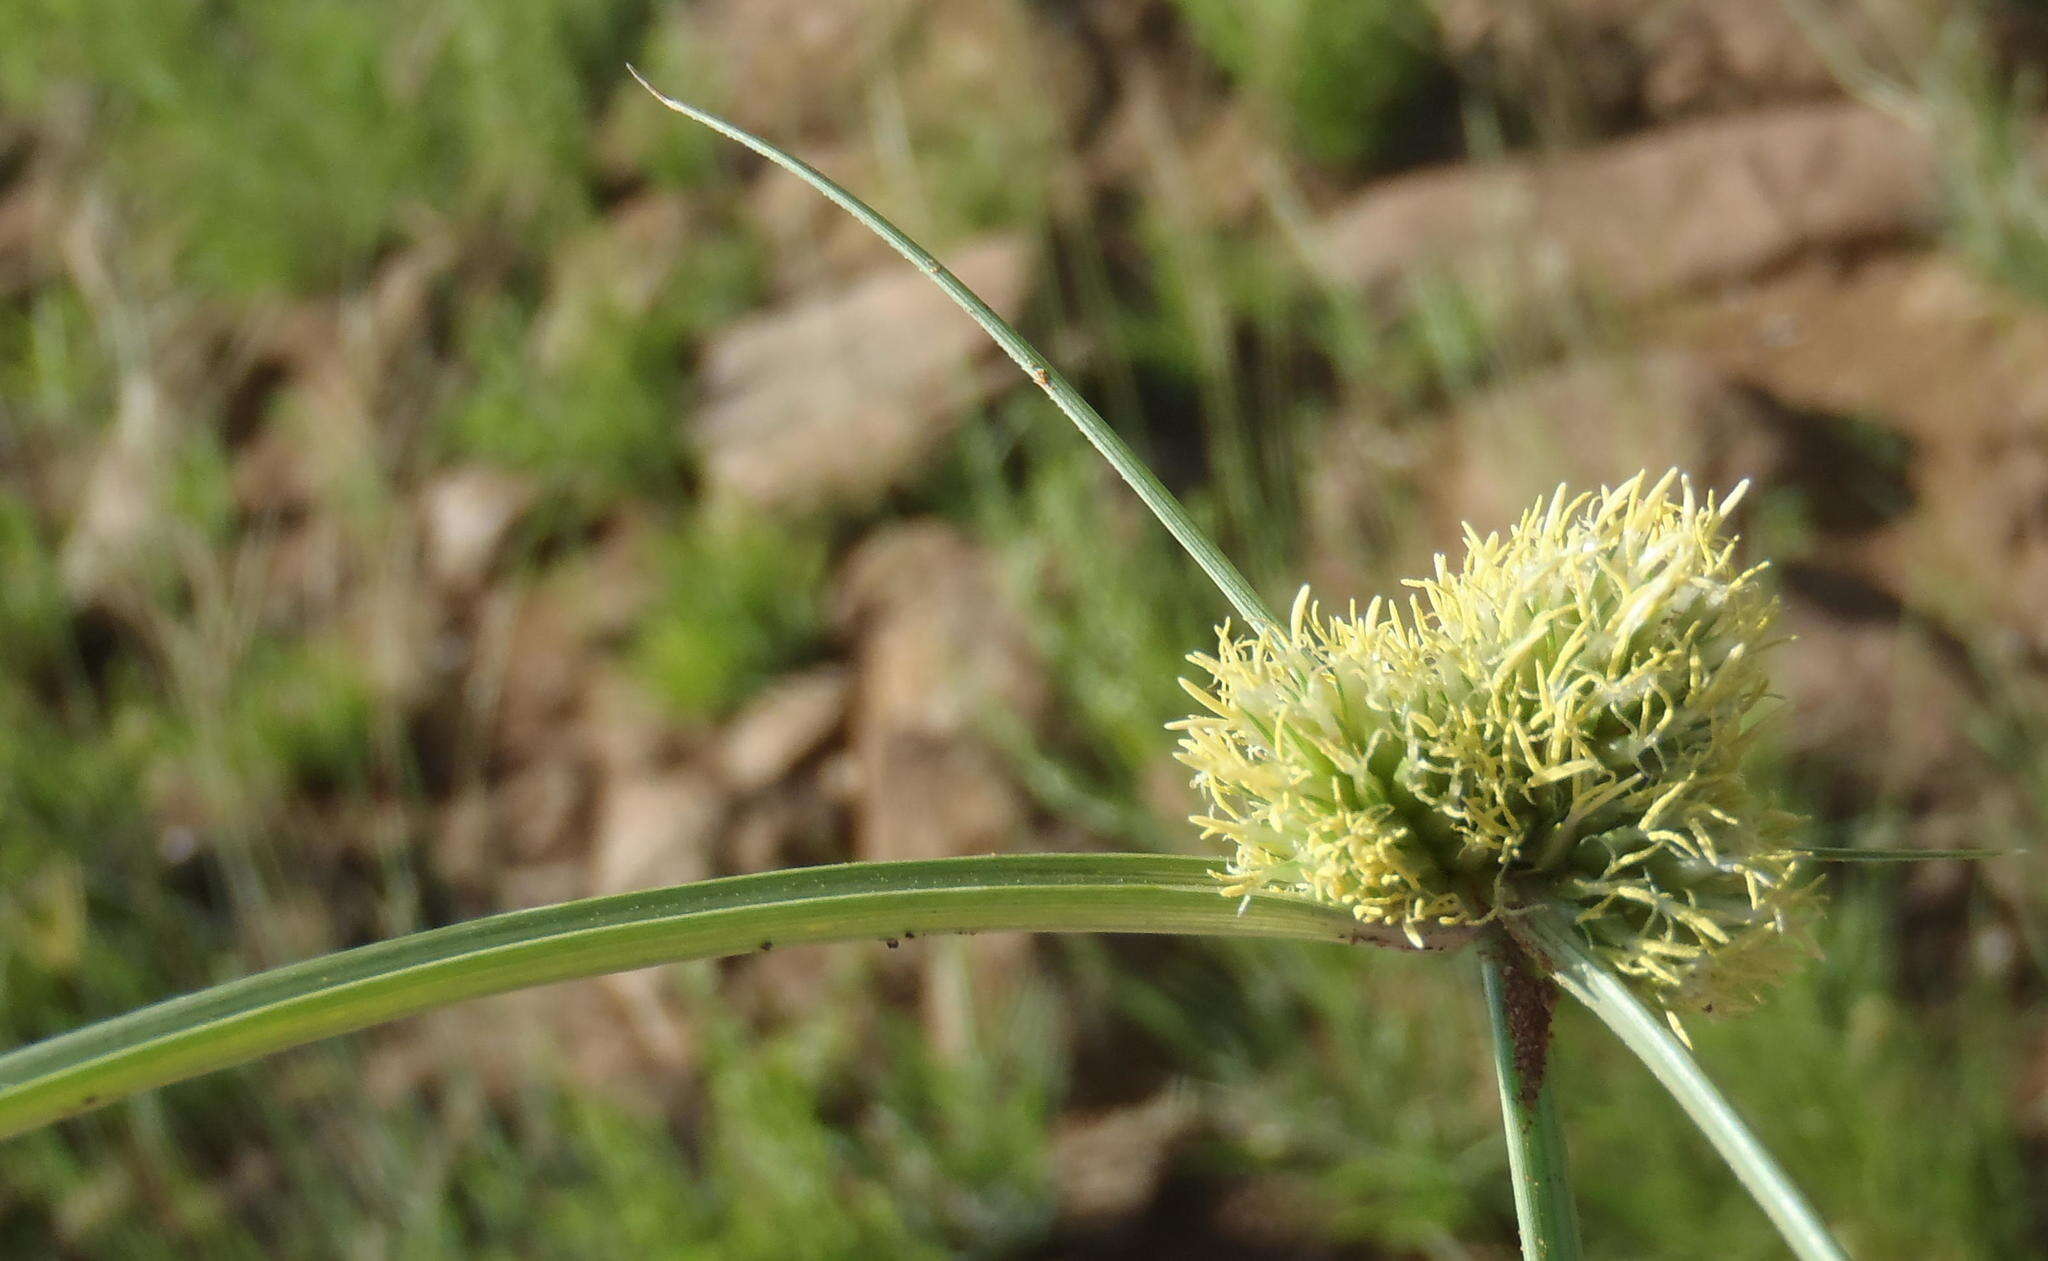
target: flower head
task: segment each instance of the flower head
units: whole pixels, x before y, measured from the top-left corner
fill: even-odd
[[[1739,567],[1723,525],[1742,488],[1722,501],[1700,496],[1674,471],[1649,486],[1641,475],[1613,489],[1538,503],[1505,538],[1467,531],[1467,558],[1455,572],[1438,556],[1434,578],[1414,582],[1405,609],[1383,600],[1327,618],[1303,590],[1286,625],[1239,636],[1224,626],[1217,655],[1190,658],[1214,677],[1211,688],[1183,683],[1209,712],[1174,724],[1211,812],[1194,821],[1233,845],[1229,893],[1270,887],[1349,907],[1362,920],[1399,925],[1419,944],[1430,927],[1480,924],[1525,906],[1562,903],[1593,952],[1668,1006],[1704,1008],[1752,1002],[1796,951],[1806,885],[1779,841],[1789,819],[1758,798],[1741,771],[1757,707],[1769,690],[1757,655],[1769,644],[1777,604],[1752,569]]]

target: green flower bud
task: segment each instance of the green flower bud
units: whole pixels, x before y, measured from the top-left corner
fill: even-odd
[[[1590,950],[1667,1007],[1704,1009],[1752,1003],[1799,951],[1808,886],[1781,842],[1789,819],[1757,797],[1740,769],[1768,683],[1760,663],[1778,607],[1753,568],[1741,568],[1723,528],[1742,487],[1717,504],[1673,471],[1648,487],[1642,475],[1595,495],[1557,495],[1531,509],[1505,539],[1467,531],[1467,558],[1454,573],[1441,558],[1402,608],[1381,600],[1326,618],[1304,588],[1286,625],[1243,636],[1224,626],[1216,655],[1189,658],[1213,677],[1212,688],[1183,683],[1208,712],[1172,725],[1211,811],[1194,822],[1234,846],[1226,893],[1273,888],[1348,907],[1362,920],[1398,925],[1419,945],[1433,926],[1474,926],[1531,905],[1563,905]]]

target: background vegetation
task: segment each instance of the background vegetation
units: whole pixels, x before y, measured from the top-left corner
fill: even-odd
[[[2041,836],[2048,793],[2048,215],[2037,156],[2048,34],[2032,6],[1769,0],[1323,3],[707,0],[702,3],[16,0],[0,62],[0,1035],[13,1044],[254,968],[495,909],[783,864],[1013,849],[1191,846],[1182,776],[1166,757],[1181,654],[1206,645],[1220,604],[1051,411],[917,276],[789,180],[666,115],[623,78],[623,61],[811,157],[932,245],[1060,359],[1279,601],[1309,577],[1327,599],[1391,591],[1470,521],[1495,530],[1540,490],[1679,463],[1718,484],[1755,479],[1745,529],[1790,609],[1767,766],[1820,845],[2009,846]],[[1467,962],[1264,945],[988,939],[769,954],[487,1002],[173,1089],[0,1147],[0,1253],[27,1256],[1492,1256],[1512,1248],[1513,1215]],[[2048,1254],[2042,858],[1843,871],[1817,963],[1761,1014],[1695,1028],[1699,1052],[1863,1257],[1962,1258]],[[1559,1069],[1591,1248],[1609,1257],[1774,1256],[1768,1225],[1651,1083],[1588,1021],[1565,1015]]]

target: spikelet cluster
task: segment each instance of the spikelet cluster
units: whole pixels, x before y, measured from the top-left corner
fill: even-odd
[[[1782,840],[1789,819],[1758,799],[1740,769],[1768,683],[1757,656],[1771,640],[1776,604],[1753,569],[1741,568],[1723,525],[1741,489],[1718,503],[1674,472],[1649,485],[1643,476],[1593,495],[1557,495],[1531,509],[1505,538],[1468,531],[1465,562],[1453,572],[1439,555],[1433,578],[1414,582],[1404,608],[1383,600],[1327,618],[1303,590],[1286,625],[1241,635],[1224,626],[1217,655],[1190,658],[1213,678],[1210,686],[1183,683],[1208,712],[1173,725],[1210,812],[1194,822],[1233,847],[1227,893],[1272,888],[1351,908],[1361,920],[1398,925],[1420,945],[1433,926],[1477,925],[1530,904],[1563,904],[1590,950],[1670,1009],[1734,1008],[1752,1003],[1798,951],[1807,889]]]

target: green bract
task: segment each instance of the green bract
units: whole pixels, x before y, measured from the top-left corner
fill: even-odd
[[[1454,573],[1441,556],[1404,611],[1382,600],[1327,619],[1302,591],[1287,625],[1240,636],[1224,626],[1217,655],[1190,658],[1214,677],[1213,690],[1184,684],[1210,712],[1180,722],[1180,753],[1212,807],[1197,823],[1235,845],[1228,893],[1275,887],[1351,908],[1359,919],[1400,925],[1418,942],[1432,926],[1477,924],[1531,905],[1562,903],[1594,953],[1669,1007],[1701,1009],[1752,1002],[1795,952],[1806,887],[1779,839],[1788,819],[1758,798],[1740,771],[1756,708],[1769,689],[1757,655],[1769,643],[1777,602],[1737,560],[1722,527],[1741,490],[1718,503],[1673,472],[1647,487],[1642,476],[1594,495],[1557,495],[1531,509],[1505,539],[1467,532],[1468,556]]]

